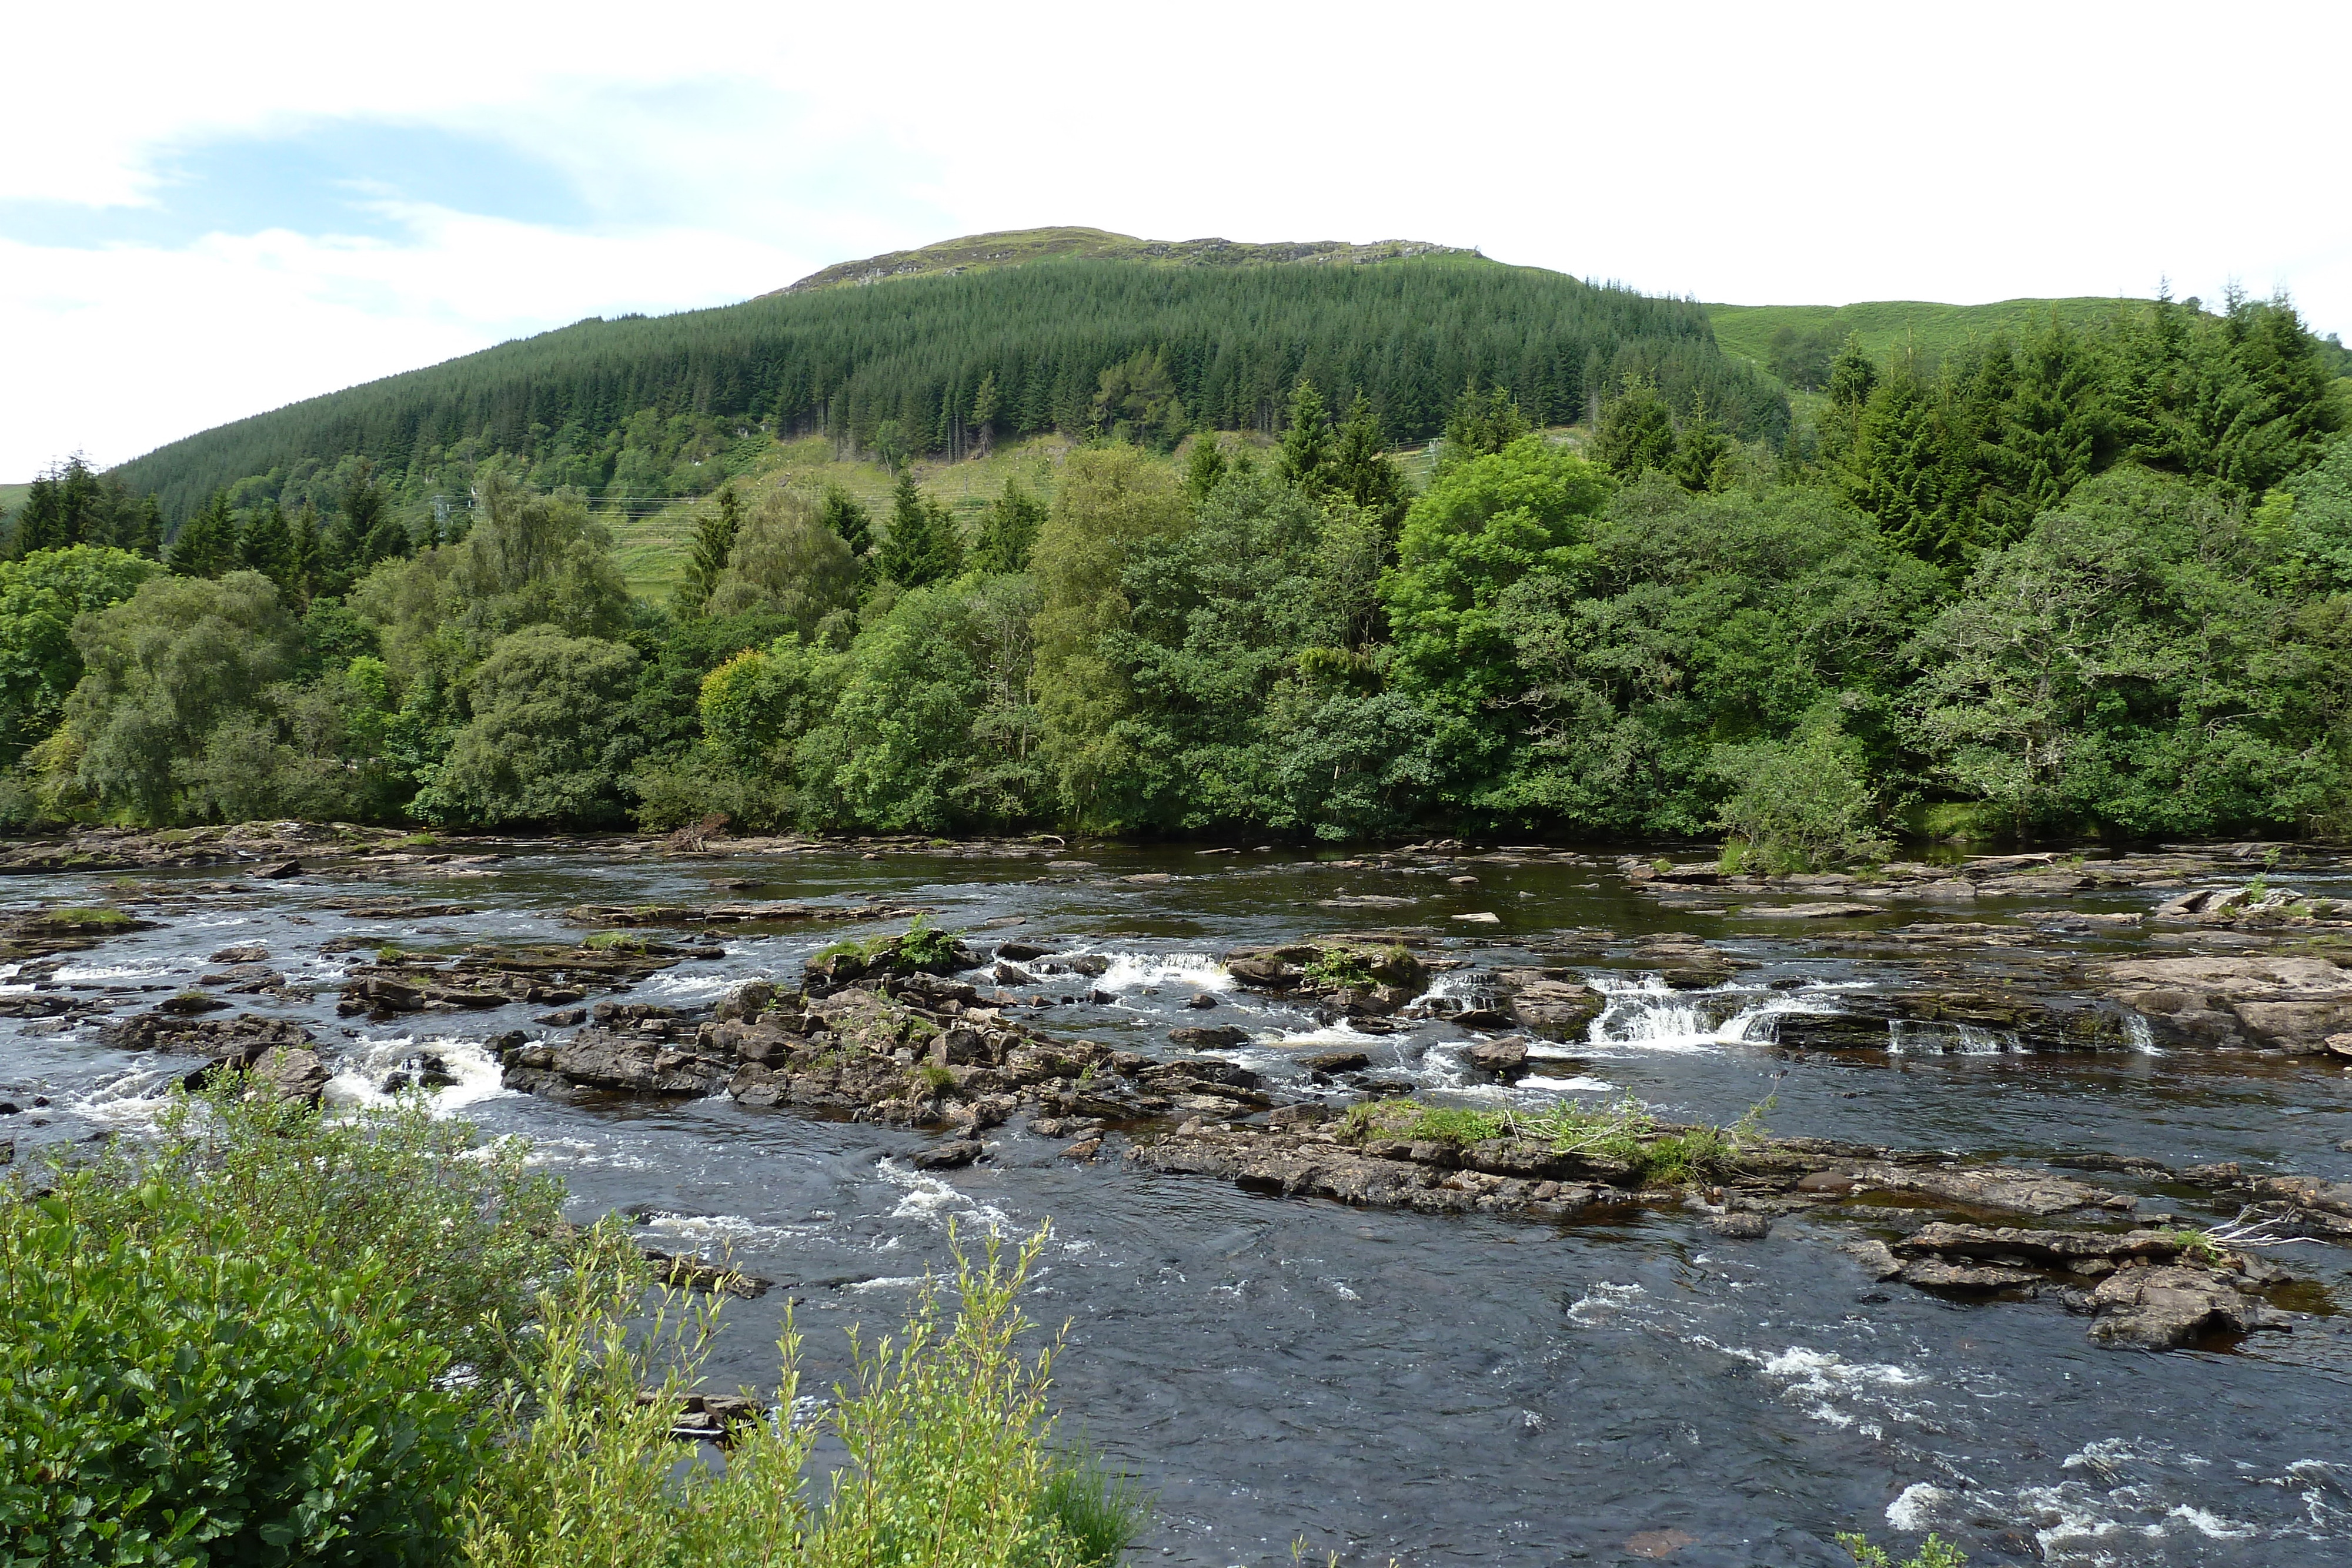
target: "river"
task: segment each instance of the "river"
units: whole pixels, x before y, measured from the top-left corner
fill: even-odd
[[[631,1207],[655,1245],[718,1251],[784,1288],[728,1308],[713,1381],[765,1384],[785,1301],[806,1336],[804,1388],[841,1374],[845,1327],[898,1322],[920,1276],[949,1262],[949,1236],[1053,1228],[1026,1308],[1067,1338],[1055,1365],[1065,1424],[1158,1495],[1139,1561],[1176,1563],[1843,1563],[1833,1531],[1943,1532],[1983,1563],[2317,1565],[2352,1561],[2352,1350],[2331,1312],[2352,1281],[2345,1249],[2308,1243],[2275,1257],[2312,1280],[2293,1331],[2158,1355],[2102,1349],[2053,1301],[1961,1301],[1868,1279],[1839,1248],[1851,1228],[1793,1216],[1760,1242],[1725,1239],[1678,1209],[1624,1210],[1571,1225],[1349,1208],[1144,1171],[1115,1155],[1081,1166],[1015,1120],[991,1131],[985,1162],[934,1176],[908,1162],[940,1135],[711,1099],[567,1101],[506,1091],[485,1041],[548,1010],[526,1006],[372,1024],[336,1013],[345,937],[448,953],[476,943],[576,942],[567,906],[746,898],[923,904],[943,927],[1108,961],[1074,1000],[1030,1015],[1034,1026],[1162,1056],[1172,1024],[1238,1024],[1255,1038],[1227,1055],[1265,1073],[1277,1098],[1335,1093],[1293,1066],[1300,1042],[1350,1044],[1429,1095],[1525,1105],[1633,1093],[1675,1120],[1727,1123],[1769,1095],[1772,1131],[2030,1162],[2093,1153],[2345,1177],[2352,1163],[2352,1074],[2327,1059],[2165,1046],[2052,1051],[1992,1030],[1891,1028],[1879,1050],[1797,1051],[1778,1042],[1777,1017],[1902,991],[1919,966],[1846,938],[1940,916],[1916,909],[1803,925],[1654,896],[1600,853],[1306,861],[1296,850],[1088,847],[1065,858],[906,846],[666,857],[516,841],[481,866],[425,863],[363,882],[332,868],[287,882],[247,882],[219,869],[20,875],[0,886],[10,908],[118,903],[159,923],[66,957],[43,983],[128,1009],[191,986],[218,949],[257,944],[289,987],[238,1004],[312,1029],[337,1072],[332,1097],[362,1101],[419,1051],[438,1054],[456,1079],[436,1103],[492,1133],[527,1135],[584,1216]],[[1234,988],[1217,960],[1231,946],[1372,927],[1424,933],[1444,994],[1497,967],[1564,964],[1608,989],[1608,1010],[1517,1086],[1478,1085],[1460,1062],[1464,1031],[1435,1017],[1367,1034]],[[0,1133],[20,1147],[136,1128],[184,1061],[110,1050],[96,1019],[0,1018]],[[700,1007],[748,977],[794,978],[817,946],[881,928],[798,925],[728,930],[722,956],[667,968],[619,999]],[[2017,932],[2022,946],[1926,941],[1921,960],[1999,969],[2021,953],[2076,960],[2168,947],[2150,924],[2052,925],[2030,898],[1979,898],[1965,919]],[[1632,948],[1669,932],[1746,964],[1724,986],[1667,990]],[[390,892],[475,906],[470,913],[382,919],[342,911]],[[2128,888],[2067,899],[2075,913],[2142,914],[2164,894]],[[2228,1219],[2159,1185],[2140,1187],[2142,1211]],[[2297,868],[2313,891],[2352,894],[2347,865],[2321,859]]]

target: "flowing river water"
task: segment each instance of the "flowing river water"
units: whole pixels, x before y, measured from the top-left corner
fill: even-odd
[[[338,1073],[331,1097],[364,1101],[421,1051],[446,1065],[439,1108],[530,1140],[585,1216],[630,1207],[653,1245],[729,1254],[783,1288],[727,1308],[713,1384],[768,1384],[786,1300],[806,1338],[803,1389],[825,1388],[844,1369],[844,1328],[898,1322],[923,1274],[950,1263],[950,1236],[1053,1228],[1025,1306],[1067,1336],[1055,1370],[1066,1425],[1158,1496],[1138,1561],[1202,1564],[1313,1563],[1808,1564],[1843,1563],[1833,1531],[1944,1532],[1982,1563],[2317,1565],[2352,1561],[2352,1350],[2332,1309],[2352,1286],[2352,1256],[2315,1243],[2277,1252],[2312,1288],[2292,1332],[2162,1355],[2101,1349],[2053,1301],[1959,1301],[1868,1278],[1839,1247],[1852,1228],[1791,1216],[1761,1242],[1727,1240],[1679,1209],[1624,1210],[1573,1225],[1349,1208],[1147,1172],[1114,1155],[1080,1166],[1016,1120],[990,1131],[982,1165],[930,1175],[908,1161],[942,1135],[707,1099],[556,1099],[508,1092],[486,1041],[548,1010],[527,1006],[373,1024],[336,1014],[347,937],[450,953],[474,943],[577,941],[566,907],[745,897],[927,904],[943,927],[1106,961],[1034,1024],[1163,1057],[1173,1024],[1238,1024],[1255,1039],[1225,1055],[1263,1073],[1277,1098],[1349,1092],[1294,1066],[1302,1042],[1360,1047],[1381,1076],[1471,1103],[1609,1100],[1630,1091],[1674,1120],[1727,1123],[1769,1094],[1773,1131],[2025,1162],[2103,1154],[2345,1177],[2352,1164],[2352,1081],[2339,1061],[2166,1047],[2046,1052],[1995,1029],[1895,1024],[1870,1051],[1792,1051],[1778,1026],[1915,984],[1906,962],[1843,953],[1822,928],[1661,902],[1599,855],[1464,855],[1433,867],[1298,859],[1297,852],[1087,848],[1087,864],[914,846],[667,858],[513,842],[482,874],[399,886],[472,912],[387,919],[343,913],[387,886],[325,872],[288,883],[224,882],[221,870],[23,875],[0,887],[11,908],[121,903],[160,924],[67,956],[43,984],[131,1010],[192,985],[217,949],[258,944],[289,988],[240,1003],[312,1029]],[[1367,1034],[1234,988],[1218,959],[1230,947],[1374,925],[1428,935],[1441,1012],[1496,967],[1564,962],[1610,996],[1586,1039],[1541,1047],[1533,1075],[1506,1089],[1464,1069],[1465,1031],[1434,1016]],[[189,1061],[110,1049],[93,1019],[0,1018],[0,1130],[26,1158],[42,1144],[136,1129]],[[796,977],[820,945],[882,926],[732,929],[719,956],[667,968],[615,999],[700,1007],[748,977]],[[2036,924],[2029,901],[1992,899],[1967,915],[2079,956],[2137,951],[2157,939],[2145,925]],[[1668,989],[1631,949],[1668,932],[1753,964],[1711,989]],[[2160,1186],[2141,1187],[2142,1211],[2228,1219]],[[2143,912],[2158,893],[2072,898],[2080,914]],[[2347,866],[2319,862],[2303,874],[2313,890],[2352,894]],[[1897,909],[1839,926],[1874,930],[1932,916]]]

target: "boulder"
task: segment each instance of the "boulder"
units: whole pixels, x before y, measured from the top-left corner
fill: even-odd
[[[2179,1347],[2216,1333],[2245,1333],[2262,1329],[2284,1329],[2291,1325],[2286,1315],[2240,1291],[2228,1277],[2201,1269],[2171,1264],[2123,1269],[2102,1281],[2091,1294],[2095,1317],[2089,1332],[2093,1339],[2110,1348],[2163,1350]]]
[[[1749,1212],[1730,1212],[1708,1216],[1706,1222],[1709,1229],[1718,1236],[1738,1239],[1763,1239],[1769,1234],[1770,1219],[1763,1214]]]
[[[2352,1031],[2352,970],[2322,956],[2271,955],[2125,959],[2105,964],[2093,972],[2103,994],[2144,1017],[2158,1038],[2170,1042],[2210,1045],[2254,1045],[2303,1053],[2325,1052],[2329,1036]]]
[[[931,1170],[956,1168],[971,1165],[984,1154],[984,1147],[978,1140],[961,1139],[941,1143],[914,1155],[910,1161],[918,1169]]]
[[[1605,1002],[1599,993],[1580,983],[1555,979],[1538,979],[1521,988],[1509,1002],[1511,1015],[1519,1026],[1550,1040],[1581,1039],[1591,1022],[1602,1011]]]
[[[1248,1044],[1252,1037],[1247,1030],[1233,1026],[1184,1026],[1170,1030],[1168,1038],[1172,1044],[1196,1050],[1232,1049]]]

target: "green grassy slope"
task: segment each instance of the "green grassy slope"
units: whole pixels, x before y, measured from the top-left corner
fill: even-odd
[[[994,270],[1055,257],[1109,259],[1170,266],[1230,267],[1276,264],[1360,265],[1413,256],[1449,256],[1476,259],[1475,252],[1418,241],[1391,240],[1358,245],[1337,241],[1245,244],[1216,238],[1160,242],[1085,227],[1051,227],[959,237],[922,247],[836,264],[803,278],[779,293],[798,293],[915,277],[953,276]]]
[[[30,484],[0,484],[0,518],[5,518],[15,511],[24,501],[29,491]]]
[[[1837,338],[1857,334],[1865,351],[1878,359],[1908,343],[1925,357],[1937,357],[2000,330],[2016,336],[2047,322],[2054,311],[2061,319],[2077,326],[2139,303],[2131,299],[2086,297],[2064,298],[2021,298],[1972,306],[1918,301],[1875,301],[1840,306],[1746,306],[1710,304],[1704,306],[1720,345],[1729,353],[1763,368],[1769,365],[1772,335],[1785,325],[1807,333],[1825,329]]]

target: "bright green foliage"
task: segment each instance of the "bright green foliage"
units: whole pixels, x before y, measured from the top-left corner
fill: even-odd
[[[1930,1531],[1917,1554],[1896,1564],[1885,1548],[1874,1545],[1860,1532],[1840,1532],[1836,1537],[1838,1543],[1848,1551],[1858,1568],[1965,1568],[1969,1557],[1958,1547]]]
[[[856,609],[863,580],[849,546],[802,497],[784,491],[769,491],[740,527],[723,570],[716,577],[705,608],[713,616],[730,616],[759,612],[786,617],[803,638],[815,638],[832,617],[845,617]]]
[[[198,1194],[150,1186],[135,1229],[90,1223],[69,1194],[0,1212],[0,1304],[12,1325],[0,1352],[0,1426],[12,1435],[0,1463],[0,1542],[16,1562],[100,1565],[222,1559],[256,1563],[426,1563],[446,1560],[446,1525],[474,1467],[456,1396],[431,1388],[448,1353],[415,1334],[389,1304],[394,1260],[366,1252],[324,1262],[261,1237],[223,1257],[195,1240],[206,1219]]]
[[[1816,488],[1784,488],[1696,497],[1660,475],[1621,492],[1591,527],[1591,546],[1557,570],[1530,573],[1496,597],[1486,625],[1510,648],[1442,686],[1459,712],[1462,687],[1490,694],[1479,719],[1517,726],[1473,757],[1496,757],[1459,785],[1467,799],[1514,820],[1566,821],[1587,832],[1697,834],[1709,829],[1727,791],[1717,748],[1787,738],[1826,696],[1852,705],[1845,725],[1874,746],[1874,768],[1885,767],[1894,748],[1885,711],[1904,680],[1903,649],[1932,611],[1940,581],[1927,567],[1888,548],[1867,517]],[[1516,688],[1475,685],[1507,674]]]
[[[152,1145],[119,1145],[92,1169],[44,1172],[47,1198],[0,1204],[0,1309],[11,1324],[0,1357],[0,1554],[43,1563],[439,1563],[452,1558],[457,1503],[485,1461],[478,1396],[434,1386],[443,1373],[463,1367],[488,1387],[508,1373],[537,1288],[565,1258],[556,1188],[525,1172],[520,1145],[477,1147],[469,1129],[411,1104],[331,1123],[311,1110],[225,1090],[167,1110]]]
[[[2276,559],[2277,543],[2212,491],[2126,468],[2084,486],[2015,545],[1984,559],[1957,601],[1940,613],[1920,641],[1921,680],[1908,699],[1937,779],[1961,794],[1996,805],[2021,821],[2062,828],[2103,821],[2136,833],[2200,834],[2246,822],[2293,825],[2335,810],[2344,788],[2338,752],[2352,709],[2352,621],[2338,600],[2301,602],[2263,590],[2261,568]]]
[[[1187,456],[1184,484],[1186,495],[1196,505],[1206,500],[1227,472],[1229,466],[1223,444],[1214,434],[1203,432],[1192,444]]]
[[[1173,448],[1188,427],[1182,403],[1171,377],[1164,350],[1144,350],[1102,371],[1088,417],[1088,426],[1106,438],[1133,442],[1163,451]]]
[[[1130,550],[1145,541],[1177,535],[1191,520],[1181,490],[1167,471],[1146,463],[1133,448],[1114,447],[1074,454],[1065,465],[1049,517],[1033,553],[1033,568],[1043,597],[1034,622],[1035,703],[1041,729],[1037,747],[1066,814],[1090,822],[1115,820],[1113,795],[1122,785],[1132,747],[1117,724],[1129,705],[1129,692],[1102,649],[1103,636],[1124,626],[1129,608],[1120,578]]]
[[[267,578],[237,571],[218,581],[182,577],[151,579],[122,602],[76,621],[72,633],[87,672],[67,704],[64,726],[36,753],[60,800],[77,790],[103,810],[150,822],[170,821],[187,809],[182,795],[184,771],[204,756],[218,727],[242,718],[257,697],[289,673],[296,653],[295,629]]]
[[[1678,434],[1673,455],[1665,467],[1685,489],[1693,491],[1718,491],[1727,488],[1736,476],[1734,445],[1712,420],[1702,400],[1697,402]]]
[[[159,570],[153,563],[131,552],[101,546],[79,545],[39,551],[0,565],[0,759],[12,761],[58,727],[67,699],[84,672],[81,653],[69,634],[76,617],[85,612],[102,610],[125,599]]]
[[[1407,513],[1398,548],[1398,565],[1381,583],[1400,669],[1412,685],[1475,709],[1486,696],[1514,691],[1519,679],[1510,666],[1508,632],[1496,616],[1503,592],[1532,571],[1557,573],[1571,566],[1590,535],[1589,520],[1612,493],[1608,476],[1564,448],[1529,435],[1498,454],[1471,460],[1437,477]]]
[[[1726,854],[1744,866],[1783,872],[1813,871],[1885,861],[1894,846],[1878,826],[1883,813],[1867,779],[1867,758],[1861,743],[1844,732],[1834,705],[1826,701],[1805,717],[1789,740],[1762,740],[1717,747],[1712,766],[1729,791],[1716,821],[1738,841]]]
[[[876,559],[884,577],[904,588],[914,588],[956,577],[962,570],[963,545],[955,521],[946,507],[917,486],[911,475],[901,473],[897,483],[888,530]]]
[[[1026,571],[1036,538],[1047,514],[1046,507],[1025,489],[1016,478],[1010,478],[997,499],[990,504],[982,517],[981,531],[972,554],[971,566],[979,571],[1000,574]],[[1204,438],[1201,444],[1214,450],[1213,439]]]
[[[467,694],[473,718],[457,734],[432,784],[419,794],[414,810],[427,821],[494,825],[611,822],[621,818],[620,780],[633,757],[633,740],[614,724],[637,674],[639,656],[626,645],[564,635],[553,626],[537,624],[501,640],[470,678]]]

